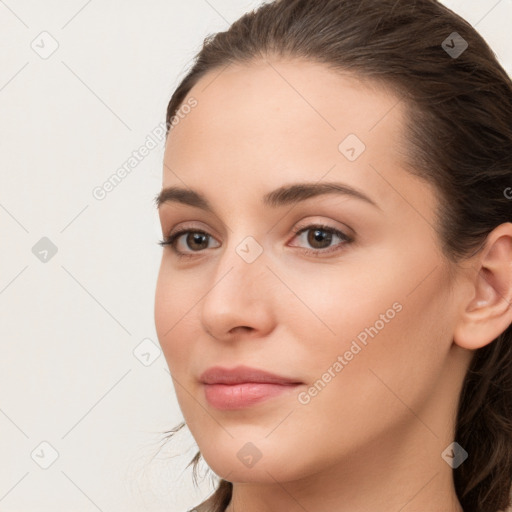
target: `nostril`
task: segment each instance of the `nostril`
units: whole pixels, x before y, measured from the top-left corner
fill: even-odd
[[[253,328],[246,326],[239,326],[232,328],[230,331],[230,333],[236,333],[237,331],[238,330],[249,331],[253,330]]]

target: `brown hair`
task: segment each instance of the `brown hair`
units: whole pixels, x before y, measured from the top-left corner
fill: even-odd
[[[469,23],[435,0],[276,0],[242,16],[227,31],[208,36],[191,69],[176,89],[168,105],[166,121],[169,134],[174,116],[191,89],[205,74],[233,63],[249,63],[270,56],[304,59],[375,81],[395,92],[407,106],[407,156],[411,172],[435,186],[442,199],[436,228],[446,257],[456,262],[481,248],[489,232],[502,223],[512,221],[512,201],[506,192],[512,184],[512,82],[485,41]],[[465,512],[497,512],[511,505],[512,459],[512,329],[511,325],[491,343],[475,351],[460,396],[454,439],[469,453],[468,459],[453,471],[456,492]],[[232,483],[222,479],[215,492],[203,505],[208,511],[223,512],[231,499]],[[460,49],[454,42],[454,31],[469,44],[463,54],[450,54],[449,48]],[[202,454],[198,451],[193,460],[194,475]],[[182,423],[166,433],[169,438],[186,423]]]

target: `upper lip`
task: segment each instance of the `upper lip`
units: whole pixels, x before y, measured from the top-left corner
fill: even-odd
[[[236,367],[231,369],[218,366],[211,367],[201,374],[199,379],[202,383],[209,384],[229,384],[252,383],[268,383],[286,385],[302,383],[296,379],[281,376],[262,370],[242,365]]]

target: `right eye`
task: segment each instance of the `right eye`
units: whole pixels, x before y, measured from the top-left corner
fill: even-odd
[[[170,246],[173,252],[180,257],[187,257],[193,256],[195,255],[190,253],[197,253],[204,249],[209,248],[208,245],[209,240],[213,238],[206,232],[198,230],[182,229],[166,237],[158,243],[162,246]],[[184,235],[188,235],[182,240],[184,240],[185,247],[191,248],[191,251],[181,250],[178,247],[180,240]]]

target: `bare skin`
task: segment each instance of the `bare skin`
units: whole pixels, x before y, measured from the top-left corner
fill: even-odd
[[[437,192],[430,185],[407,172],[400,151],[405,107],[396,96],[374,85],[309,62],[270,60],[211,71],[189,93],[199,102],[170,132],[164,156],[163,187],[178,186],[200,191],[212,205],[214,213],[176,202],[162,202],[159,212],[163,236],[182,228],[209,234],[203,245],[182,234],[174,248],[192,257],[179,259],[170,246],[164,248],[155,297],[155,323],[183,415],[207,463],[216,474],[234,483],[233,496],[226,512],[457,512],[462,510],[454,489],[451,466],[441,455],[454,439],[456,410],[463,380],[474,350],[493,341],[512,321],[512,223],[501,224],[489,236],[486,244],[478,254],[457,267],[443,255],[434,229]],[[302,381],[298,389],[245,408],[223,411],[209,405],[198,376],[213,364],[231,368],[241,363]],[[274,208],[262,203],[263,195],[279,187],[300,182],[315,183],[340,182],[366,194],[375,204],[350,195],[326,194]],[[236,455],[250,442],[262,456],[251,468]],[[344,233],[351,241],[321,231],[315,243],[314,232],[319,223]],[[367,329],[373,333],[352,357],[346,355]],[[338,145],[351,133],[367,146],[361,153],[354,139],[340,150]],[[249,264],[241,255],[241,246],[253,255],[260,247],[262,252]],[[319,379],[325,384],[316,393],[311,390]],[[310,227],[307,231],[294,235],[294,229]],[[342,370],[333,364],[343,357]]]

